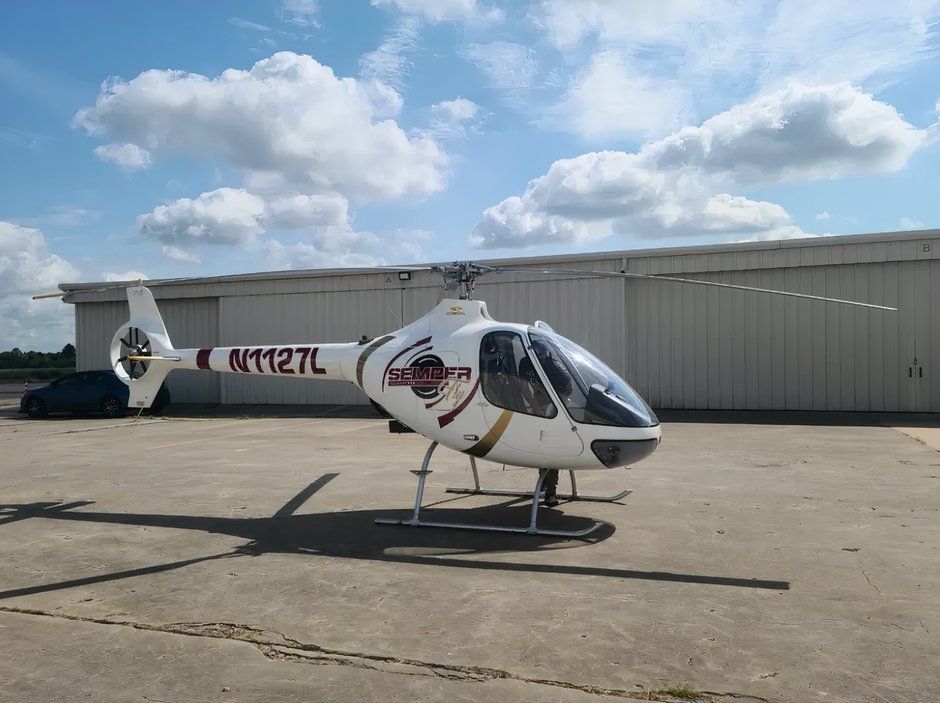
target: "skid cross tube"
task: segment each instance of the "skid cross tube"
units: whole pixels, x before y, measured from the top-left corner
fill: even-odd
[[[484,489],[481,484],[475,460],[472,456],[470,460],[474,483],[474,488],[449,487],[444,490],[448,493],[476,495],[516,497],[528,497],[534,494],[528,491],[493,489]],[[568,501],[609,502],[614,502],[620,500],[630,494],[632,490],[628,489],[616,494],[607,496],[591,495],[586,495],[579,493],[574,471],[568,470],[572,488],[569,494],[558,493],[557,498]],[[540,488],[535,495],[540,494]]]
[[[416,527],[435,527],[439,528],[541,535],[578,538],[588,535],[600,527],[601,523],[596,522],[589,527],[581,530],[556,530],[542,529],[537,526],[539,498],[548,469],[540,469],[534,492],[522,494],[533,496],[528,527],[520,527],[473,523],[459,523],[421,520],[420,514],[427,477],[432,472],[429,467],[431,457],[438,444],[435,440],[427,450],[420,470],[411,472],[418,477],[418,483],[413,511],[411,519],[375,518],[374,523],[378,525],[392,525]],[[471,458],[471,463],[476,478],[475,461]],[[479,488],[478,477],[476,483]]]

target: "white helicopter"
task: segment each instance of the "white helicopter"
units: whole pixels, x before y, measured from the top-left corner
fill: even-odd
[[[443,273],[445,288],[453,293],[416,322],[375,339],[356,342],[174,349],[150,289],[138,284],[127,288],[130,317],[111,339],[110,358],[115,373],[130,387],[129,406],[148,409],[168,372],[177,369],[343,380],[356,384],[370,400],[398,422],[431,440],[420,470],[414,508],[410,520],[378,519],[376,523],[582,537],[601,526],[600,522],[580,531],[548,530],[537,527],[539,500],[548,471],[568,470],[573,490],[557,497],[569,500],[616,501],[631,491],[611,496],[587,496],[578,493],[575,472],[630,466],[655,452],[663,432],[654,411],[629,385],[601,361],[539,320],[532,325],[497,322],[488,313],[486,303],[472,298],[475,280],[483,274],[508,272],[641,278],[735,289],[889,310],[897,308],[805,294],[649,274],[519,269],[456,261],[453,265],[430,267]],[[438,522],[421,519],[420,511],[432,454],[439,444],[469,456],[475,487],[446,490],[460,494],[532,496],[530,520],[526,527]],[[483,489],[476,466],[477,458],[517,467],[538,469],[538,477],[533,492]]]

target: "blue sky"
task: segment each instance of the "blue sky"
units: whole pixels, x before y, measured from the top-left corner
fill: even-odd
[[[208,275],[251,271],[557,253],[937,227],[938,219],[938,2],[802,1],[662,0],[656,3],[589,0],[271,0],[250,2],[75,3],[68,2],[4,3],[0,12],[0,345],[54,349],[72,337],[68,305],[27,301],[61,281]]]

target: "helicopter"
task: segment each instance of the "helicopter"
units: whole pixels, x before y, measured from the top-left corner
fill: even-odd
[[[114,334],[109,350],[113,370],[130,389],[129,408],[149,408],[169,371],[180,369],[349,381],[357,386],[382,413],[391,417],[390,430],[417,432],[431,441],[421,464],[413,511],[409,519],[378,518],[377,524],[480,530],[582,538],[602,526],[597,522],[582,530],[548,530],[538,526],[539,500],[549,471],[568,471],[572,492],[557,497],[567,500],[615,502],[631,491],[608,496],[591,496],[578,493],[576,471],[626,468],[652,455],[662,440],[662,427],[654,411],[626,381],[590,352],[561,335],[543,320],[528,324],[498,322],[489,313],[485,301],[472,299],[476,279],[486,274],[517,273],[638,278],[733,289],[887,310],[897,309],[876,304],[717,282],[632,272],[594,272],[503,267],[466,261],[426,268],[442,273],[445,296],[434,308],[413,323],[376,338],[344,343],[307,343],[177,349],[172,344],[151,291],[140,282],[126,287],[130,317]],[[447,488],[451,493],[532,497],[529,523],[525,526],[444,522],[422,519],[421,508],[432,455],[439,444],[468,456],[474,481],[473,488]],[[480,482],[476,459],[539,471],[532,492],[486,489]]]

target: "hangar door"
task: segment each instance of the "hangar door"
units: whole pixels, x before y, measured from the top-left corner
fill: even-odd
[[[903,335],[899,341],[902,352],[899,371],[900,377],[900,409],[904,411],[923,412],[935,412],[940,411],[940,337],[940,260],[901,262],[900,277],[899,314],[901,318],[899,326]]]

